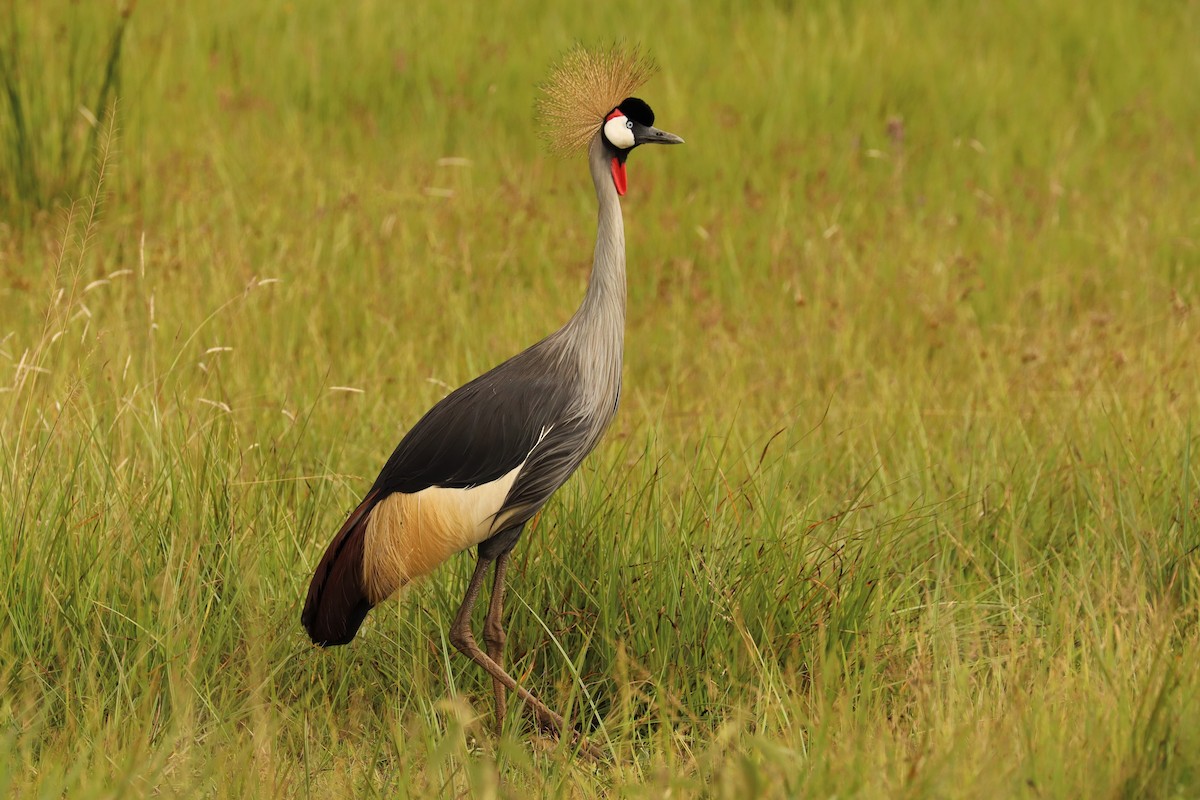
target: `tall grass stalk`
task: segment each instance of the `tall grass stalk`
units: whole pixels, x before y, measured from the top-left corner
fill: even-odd
[[[109,21],[107,42],[96,52],[94,9],[53,5],[49,9],[11,2],[6,9],[4,30],[0,30],[0,86],[5,114],[0,115],[0,138],[4,143],[4,158],[0,160],[0,213],[7,218],[29,219],[31,213],[78,196],[85,190],[84,181],[95,169],[99,139],[119,85],[122,44],[136,2],[127,2],[117,11],[115,20]]]

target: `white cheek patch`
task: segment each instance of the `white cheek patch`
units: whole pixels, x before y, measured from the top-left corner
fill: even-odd
[[[606,122],[603,129],[606,138],[613,145],[622,149],[628,149],[634,146],[635,142],[633,132],[628,124],[628,118],[624,116],[615,116]]]

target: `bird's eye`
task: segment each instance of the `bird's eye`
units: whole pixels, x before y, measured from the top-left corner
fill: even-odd
[[[633,126],[633,121],[627,119],[626,122],[626,127],[631,130],[632,130]]]

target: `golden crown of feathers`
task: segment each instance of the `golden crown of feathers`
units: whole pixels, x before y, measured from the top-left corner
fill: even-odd
[[[599,128],[608,112],[632,94],[657,72],[657,66],[651,57],[636,46],[615,45],[606,49],[590,49],[577,45],[565,54],[542,87],[542,95],[538,103],[538,111],[543,124],[543,135],[552,150],[564,154],[586,147]]]

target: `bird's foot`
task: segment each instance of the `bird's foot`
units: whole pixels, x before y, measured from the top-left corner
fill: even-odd
[[[607,760],[607,752],[591,742],[581,733],[572,726],[568,725],[562,717],[556,713],[547,709],[545,711],[535,710],[538,727],[544,732],[561,739],[567,738],[579,748],[579,752],[596,761]]]

